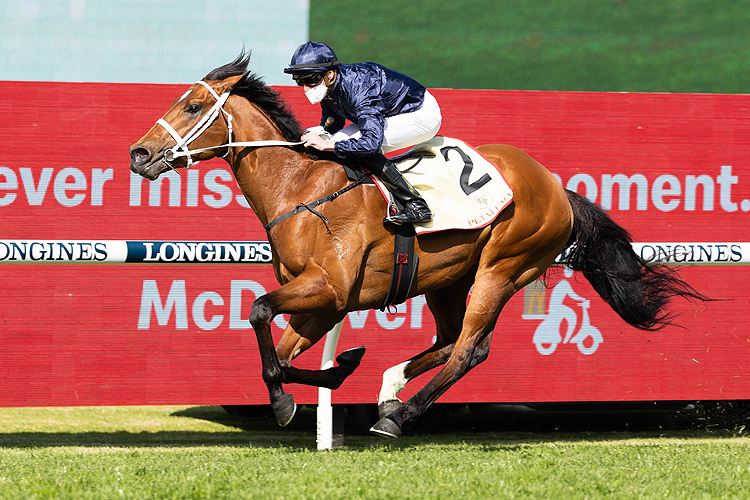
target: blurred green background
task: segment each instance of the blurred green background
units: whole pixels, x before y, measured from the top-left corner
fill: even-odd
[[[410,75],[428,87],[539,90],[620,91],[721,93],[747,93],[750,80],[750,0],[557,0],[526,2],[503,0],[444,1],[352,0],[345,2],[310,0],[310,39],[330,43],[342,62],[375,61]]]

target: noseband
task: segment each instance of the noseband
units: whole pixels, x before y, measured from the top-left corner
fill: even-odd
[[[215,149],[227,148],[227,152],[221,158],[226,157],[229,153],[230,148],[234,146],[251,147],[282,146],[293,146],[303,144],[303,142],[292,142],[273,140],[237,142],[232,142],[233,129],[232,125],[233,121],[232,115],[223,108],[231,92],[227,91],[220,95],[209,85],[203,80],[196,82],[205,87],[216,100],[215,104],[187,134],[183,137],[167,122],[161,117],[156,123],[162,126],[172,137],[176,142],[175,146],[165,151],[163,159],[164,163],[173,169],[175,168],[171,162],[180,157],[186,157],[187,161],[185,168],[189,168],[194,162],[191,155]],[[210,127],[217,118],[221,112],[227,119],[228,137],[228,142],[225,144],[190,150],[188,146]],[[179,100],[183,99],[190,93],[189,89]]]

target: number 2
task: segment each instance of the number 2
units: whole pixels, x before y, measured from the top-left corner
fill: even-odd
[[[445,146],[439,150],[447,162],[448,160],[448,156],[451,150],[456,150],[463,160],[464,164],[460,177],[460,185],[462,189],[467,196],[481,188],[491,180],[491,177],[486,173],[476,181],[470,184],[469,179],[474,166],[471,158],[462,150],[456,146]]]

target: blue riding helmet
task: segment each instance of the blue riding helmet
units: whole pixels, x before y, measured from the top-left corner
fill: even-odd
[[[310,41],[299,46],[294,53],[291,59],[290,65],[284,69],[284,73],[291,74],[299,72],[316,71],[324,71],[334,68],[339,64],[335,53],[329,46],[322,42]]]

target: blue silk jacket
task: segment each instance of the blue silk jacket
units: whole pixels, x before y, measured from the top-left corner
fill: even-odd
[[[367,156],[379,153],[382,144],[386,117],[413,111],[421,106],[424,99],[425,87],[406,75],[389,69],[379,64],[368,62],[366,63],[340,64],[336,81],[321,104],[322,114],[321,124],[332,134],[342,129],[347,119],[359,126],[361,133],[361,138],[335,142],[335,151],[341,155]]]

